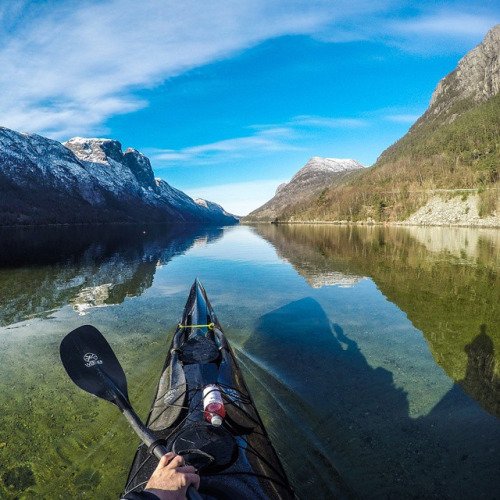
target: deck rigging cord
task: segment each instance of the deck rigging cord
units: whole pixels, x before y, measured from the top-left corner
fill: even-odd
[[[234,391],[239,397],[241,402],[249,404],[252,403],[250,397],[246,395],[239,389],[225,384],[218,384],[223,390],[222,392],[225,403],[233,406],[243,413],[247,418],[260,427],[260,423],[247,411],[239,405],[238,405],[225,393],[224,388]],[[288,487],[284,482],[265,474],[261,474],[251,471],[222,471],[220,472],[207,472],[203,474],[207,476],[228,475],[242,475],[251,476],[267,480],[277,484],[283,487]],[[125,495],[138,490],[149,482],[145,480],[129,489],[127,488],[151,459],[153,455],[148,455],[129,479],[125,488]],[[282,474],[271,463],[248,442],[243,436],[239,436],[245,444],[245,448],[238,444],[238,448],[250,451],[269,467],[279,478]],[[178,432],[185,422],[190,420],[197,423],[191,419],[193,413],[203,413],[203,409],[198,408],[199,404],[191,410],[191,414],[186,415],[162,440],[166,441]],[[188,410],[191,408],[184,405],[178,405],[169,403],[152,421],[148,422],[149,427],[155,422],[171,407],[176,407]],[[177,399],[184,398],[189,391],[195,393],[203,391],[203,387],[199,386],[190,389],[186,388],[185,392]],[[162,399],[168,391],[168,390],[156,398],[152,408],[155,408],[156,403]],[[253,434],[259,435],[267,438],[267,434],[253,430]]]

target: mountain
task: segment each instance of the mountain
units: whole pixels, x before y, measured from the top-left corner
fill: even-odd
[[[500,59],[499,55],[500,39],[500,24],[490,30],[481,44],[467,54],[459,61],[457,68],[439,82],[431,98],[429,108],[417,122],[414,128],[418,127],[426,122],[441,119],[451,122],[458,116],[457,110],[453,109],[456,104],[469,102],[470,108],[476,103],[484,102],[497,95],[500,89]]]
[[[193,201],[199,206],[211,213],[216,217],[220,216],[221,214],[230,218],[234,218],[237,217],[225,211],[222,206],[214,202],[210,201],[201,198],[197,198]]]
[[[459,62],[456,69],[439,82],[432,96],[429,107],[404,136],[382,153],[373,166],[312,196],[306,196],[291,210],[283,210],[274,218],[280,221],[343,221],[404,222],[431,225],[480,225],[500,227],[500,191],[499,187],[500,145],[498,138],[500,134],[500,24],[490,30],[481,44],[463,57]]]
[[[0,126],[0,224],[95,223],[115,222],[128,223],[144,222],[151,223],[168,222],[177,223],[181,222],[219,224],[232,224],[237,222],[236,218],[226,212],[218,205],[207,202],[207,206],[197,203],[183,192],[172,187],[166,181],[155,179],[149,159],[137,150],[129,148],[123,152],[120,142],[109,139],[73,138],[64,144],[35,134],[23,134]]]
[[[277,189],[274,197],[265,204],[249,214],[246,219],[255,221],[264,220],[273,220],[282,214],[287,211],[292,211],[295,206],[305,200],[319,193],[330,186],[334,185],[351,178],[358,173],[364,166],[352,159],[342,159],[313,157],[293,176],[290,182],[279,185]]]

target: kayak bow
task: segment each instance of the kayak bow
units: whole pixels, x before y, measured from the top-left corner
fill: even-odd
[[[181,321],[176,330],[162,372],[146,425],[167,449],[184,456],[186,462],[197,468],[201,479],[199,492],[204,499],[286,499],[295,498],[283,468],[267,434],[234,356],[201,283],[197,279],[191,288]],[[157,465],[158,459],[150,454],[146,446],[141,444],[135,455],[126,484],[125,493],[142,490]],[[204,419],[203,389],[213,384],[218,388],[222,397],[225,413],[220,426],[213,425]]]

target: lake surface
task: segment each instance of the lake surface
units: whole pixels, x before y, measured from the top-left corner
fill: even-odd
[[[67,378],[59,359],[58,346],[65,333],[83,324],[93,324],[105,334],[127,371],[131,401],[143,417],[147,415],[173,330],[179,320],[190,287],[196,276],[202,281],[236,354],[263,419],[299,498],[500,498],[500,230],[262,225],[212,229],[202,228],[132,227],[0,230],[0,498],[118,498],[138,442],[115,408],[82,392]]]

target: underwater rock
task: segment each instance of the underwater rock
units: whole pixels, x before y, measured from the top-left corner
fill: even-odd
[[[12,468],[8,470],[3,474],[2,479],[4,483],[7,487],[18,491],[22,491],[36,484],[35,476],[31,468],[27,465],[21,465]]]

